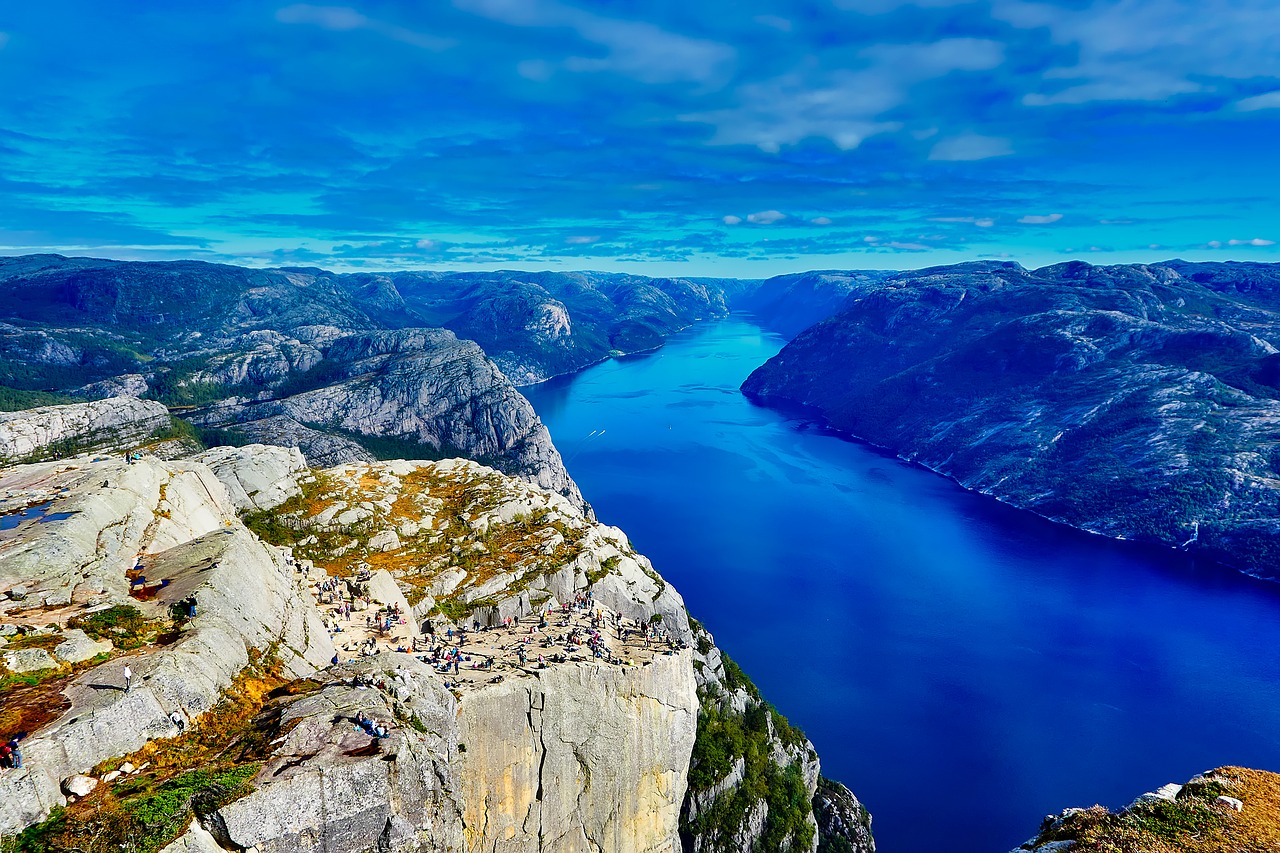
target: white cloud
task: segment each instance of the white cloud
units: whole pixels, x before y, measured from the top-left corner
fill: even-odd
[[[419,249],[427,251],[433,251],[440,247],[440,243],[435,240],[424,238],[416,241],[415,246]]]
[[[564,60],[564,68],[578,72],[612,71],[649,83],[687,81],[708,84],[725,76],[736,57],[736,50],[723,43],[694,38],[671,32],[646,22],[610,18],[550,0],[454,0],[454,4],[463,10],[513,26],[544,28],[569,28],[584,40],[607,49],[606,57],[570,56]]]
[[[1267,247],[1275,245],[1275,241],[1261,238],[1253,238],[1251,239],[1230,239],[1225,241],[1219,240],[1212,240],[1205,244],[1208,248],[1217,249],[1229,247]]]
[[[1237,102],[1234,106],[1237,111],[1253,111],[1280,108],[1280,91],[1275,91],[1263,94],[1246,98]]]
[[[1022,102],[1031,107],[1104,101],[1160,101],[1190,93],[1224,89],[1207,78],[1217,77],[1232,80],[1280,76],[1280,56],[1273,47],[1280,37],[1280,16],[1275,13],[1274,0],[1239,0],[1214,6],[1211,12],[1198,0],[1099,0],[1070,7],[1036,0],[993,0],[992,16],[1022,29],[1044,29],[1054,43],[1067,49],[1057,52],[1066,62],[1045,72],[1038,90],[1025,95]]]
[[[1055,213],[1044,215],[1025,215],[1017,221],[1022,224],[1038,224],[1036,225],[1051,224],[1060,221],[1064,216],[1059,213]]]
[[[345,31],[368,30],[390,39],[428,50],[439,51],[453,46],[453,41],[423,33],[366,16],[357,10],[349,7],[315,5],[300,3],[278,9],[275,17],[279,22],[289,24],[309,24],[333,31]]]
[[[725,215],[722,220],[726,225],[738,225],[743,221],[741,217],[734,215]]]
[[[941,140],[934,145],[929,155],[929,160],[942,161],[973,161],[1008,155],[1012,153],[1012,147],[1008,139],[975,134],[966,134]]]
[[[810,219],[811,224],[822,226],[827,226],[832,224],[832,220],[830,218],[823,216]]]
[[[881,116],[910,101],[913,86],[958,71],[981,71],[995,68],[1004,60],[1004,46],[990,39],[952,38],[927,43],[880,45],[866,48],[851,58],[856,67],[819,72],[816,60],[776,77],[742,85],[734,93],[735,105],[724,109],[680,115],[680,120],[711,125],[715,130],[711,144],[752,144],[769,153],[811,138],[827,139],[843,150],[853,150],[871,136],[901,130],[904,124]],[[849,64],[848,57],[837,60]]]
[[[981,228],[990,228],[995,224],[995,220],[990,217],[931,217],[929,221],[943,223],[972,224]]]
[[[574,235],[566,238],[564,243],[571,245],[587,245],[595,243],[601,239],[599,235]]]
[[[747,215],[747,221],[756,224],[762,224],[766,225],[778,222],[787,218],[785,214],[777,210],[767,210]]]

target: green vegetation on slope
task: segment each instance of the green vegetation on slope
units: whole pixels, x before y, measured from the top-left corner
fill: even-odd
[[[752,853],[810,849],[815,833],[808,819],[813,811],[798,759],[781,766],[774,758],[775,738],[795,753],[808,749],[806,737],[761,697],[757,688],[728,656],[722,654],[728,690],[745,689],[751,698],[741,715],[721,701],[722,695],[714,685],[699,690],[700,705],[697,733],[688,776],[690,799],[712,789],[731,772],[740,759],[743,764],[743,780],[720,794],[696,816],[681,813],[681,834],[701,837],[705,851],[739,853],[737,833],[762,805],[767,809],[764,827]]]

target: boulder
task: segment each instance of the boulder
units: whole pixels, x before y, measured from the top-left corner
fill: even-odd
[[[63,780],[61,784],[61,789],[63,793],[69,796],[85,797],[93,791],[99,783],[95,777],[80,774],[75,774]]]
[[[371,551],[393,551],[401,548],[401,541],[395,530],[387,529],[374,534],[369,540],[368,546]]]
[[[1215,802],[1228,807],[1238,812],[1243,810],[1243,803],[1240,799],[1224,795],[1221,795],[1216,798]]]
[[[59,659],[68,663],[78,663],[92,658],[100,654],[110,652],[114,646],[108,641],[96,641],[87,636],[81,629],[68,629],[62,634],[64,641],[54,648],[54,655]]]
[[[195,458],[209,467],[226,488],[236,509],[242,511],[271,509],[302,493],[297,481],[306,471],[306,462],[298,449],[255,444],[242,447],[216,447],[201,454]]]
[[[60,665],[47,651],[41,648],[28,648],[5,652],[4,656],[5,666],[14,673],[23,673],[56,668]]]

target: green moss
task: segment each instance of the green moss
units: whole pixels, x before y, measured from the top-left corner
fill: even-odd
[[[805,743],[804,734],[789,725],[783,716],[762,700],[752,684],[727,654],[724,658],[725,670],[736,673],[730,688],[749,688],[754,698],[741,715],[720,704],[717,691],[702,691],[696,738],[688,776],[690,793],[707,791],[721,781],[741,758],[743,765],[743,782],[721,794],[699,815],[681,814],[681,833],[699,836],[708,851],[738,852],[732,837],[761,802],[768,807],[764,827],[754,853],[810,849],[814,830],[807,820],[813,810],[798,761],[780,765],[773,760],[773,737],[795,747]]]
[[[128,650],[137,648],[154,641],[157,635],[171,627],[157,620],[148,619],[133,605],[117,605],[108,609],[83,616],[74,617],[68,621],[67,627],[81,629],[92,638],[109,640],[119,649]]]
[[[198,429],[188,422],[176,417],[170,416],[168,425],[155,430],[150,437],[152,441],[183,440],[188,440],[203,447],[205,446]]]
[[[5,694],[15,688],[22,686],[33,687],[57,677],[63,674],[63,670],[58,668],[51,668],[20,673],[13,673],[0,671],[0,694]]]

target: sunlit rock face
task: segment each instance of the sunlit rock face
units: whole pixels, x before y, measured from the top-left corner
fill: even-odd
[[[1011,263],[975,263],[899,274],[854,292],[842,311],[805,331],[745,382],[742,389],[755,399],[778,405],[802,405],[821,411],[834,426],[957,479],[962,485],[1087,531],[1195,550],[1259,576],[1275,579],[1280,560],[1280,354],[1280,266],[1262,264],[1170,264],[1098,267],[1076,262],[1030,271]]]

